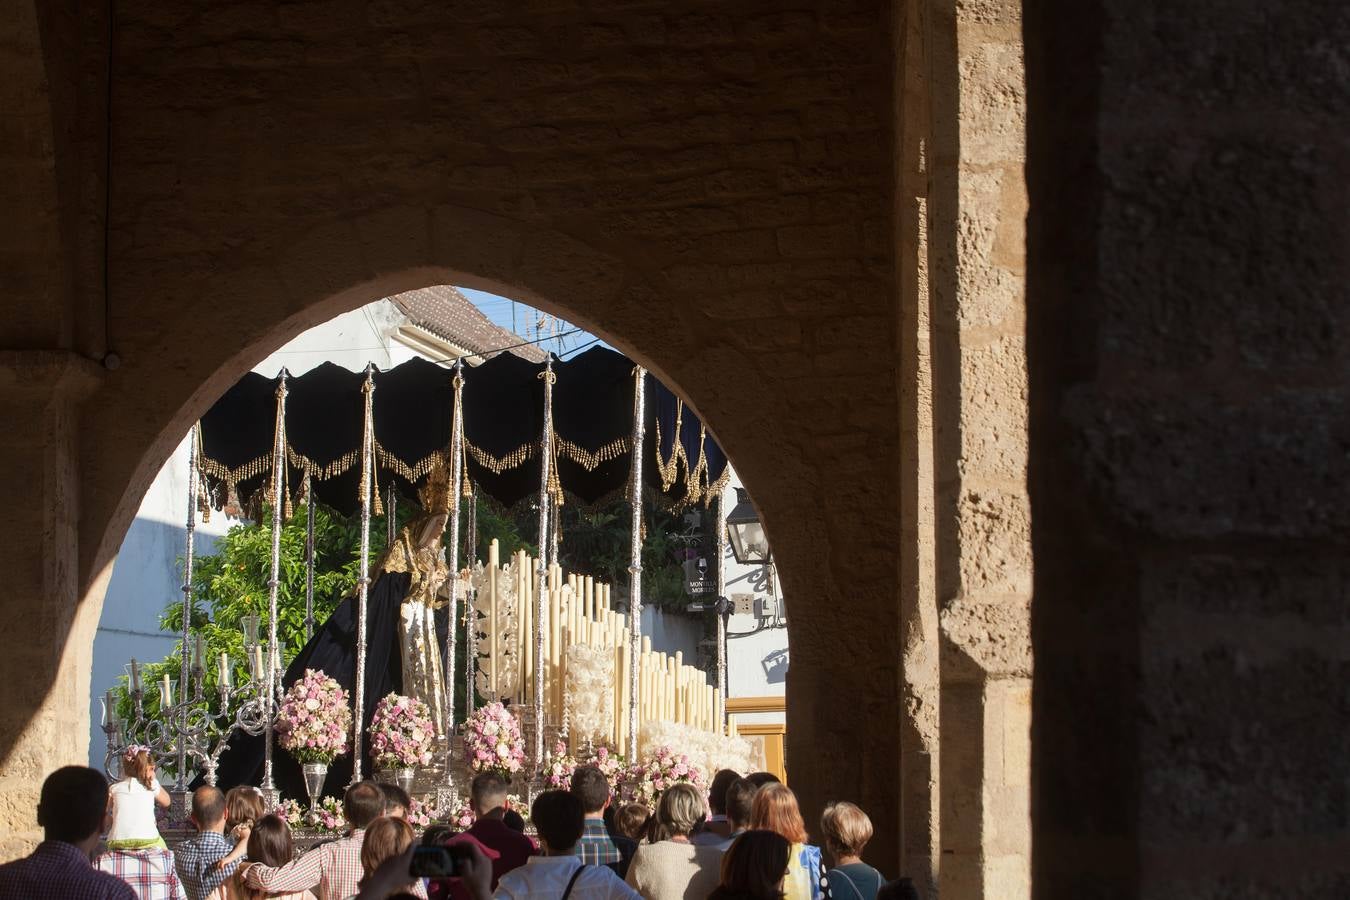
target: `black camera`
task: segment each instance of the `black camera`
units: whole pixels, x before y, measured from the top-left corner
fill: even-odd
[[[464,871],[463,861],[470,855],[468,847],[458,846],[420,846],[415,848],[410,865],[409,876],[417,878],[429,878],[434,879],[460,877]]]

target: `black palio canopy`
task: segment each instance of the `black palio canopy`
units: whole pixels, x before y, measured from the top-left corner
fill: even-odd
[[[636,364],[611,349],[595,347],[567,361],[554,360],[553,430],[560,487],[572,497],[589,505],[625,489],[630,478]],[[464,366],[463,409],[467,472],[479,489],[508,506],[538,494],[544,410],[543,365],[503,352],[476,367]],[[298,497],[307,475],[316,499],[346,515],[358,510],[366,374],[326,363],[299,376],[286,378],[285,432],[287,463],[284,488],[288,497]],[[454,369],[416,358],[386,371],[372,370],[372,411],[378,488],[392,485],[409,497],[443,453],[448,460],[455,401]],[[215,508],[252,506],[270,490],[280,377],[270,378],[251,372],[234,385],[201,419],[200,464]],[[647,374],[643,475],[649,489],[672,506],[710,502],[728,478],[726,457],[694,413],[659,381]]]

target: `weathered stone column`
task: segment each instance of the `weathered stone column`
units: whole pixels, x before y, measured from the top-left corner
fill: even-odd
[[[1063,0],[1027,5],[1030,406],[1036,565],[1035,878],[1037,898],[1342,898],[1350,896],[1350,568],[1350,313],[1350,159],[1346,138],[1350,104],[1345,68],[1350,21],[1340,0],[1269,4]]]
[[[1024,322],[1024,102],[1019,4],[993,1],[968,4],[937,2],[929,6],[928,34],[932,77],[932,176],[929,209],[937,600],[940,609],[941,837],[940,883],[943,898],[1016,900],[1030,896],[1030,606],[1032,569],[1029,503],[1026,485],[1027,433]]]
[[[84,763],[88,757],[88,702],[90,647],[98,616],[97,604],[79,605],[78,564],[79,475],[76,465],[79,402],[98,384],[100,370],[84,358],[62,351],[0,351],[0,468],[7,474],[0,482],[0,506],[6,518],[0,563],[5,579],[0,608],[0,627],[5,649],[0,654],[0,684],[4,685],[4,702],[0,704],[0,859],[10,859],[26,851],[41,837],[36,822],[36,803],[43,777],[59,765]]]
[[[928,224],[929,174],[926,153],[931,145],[926,0],[903,0],[895,5],[893,28],[896,81],[900,86],[896,107],[896,267],[899,312],[897,319],[899,357],[897,395],[900,401],[900,547],[897,555],[900,608],[902,701],[900,737],[901,873],[913,878],[923,896],[932,896],[938,882],[940,856],[938,611],[936,598],[933,443]]]

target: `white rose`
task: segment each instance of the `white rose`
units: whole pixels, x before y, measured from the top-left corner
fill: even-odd
[[[310,711],[317,711],[320,707],[320,702],[316,699],[310,698],[305,701],[305,708]]]
[[[504,760],[509,758],[511,754],[509,746],[503,742],[497,745],[496,750],[498,757]]]

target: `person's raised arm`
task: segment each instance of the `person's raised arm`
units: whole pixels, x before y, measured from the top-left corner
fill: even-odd
[[[250,866],[244,879],[247,886],[269,892],[294,892],[311,889],[319,885],[332,853],[332,844],[315,848],[299,858],[279,867],[271,867],[259,864]]]

